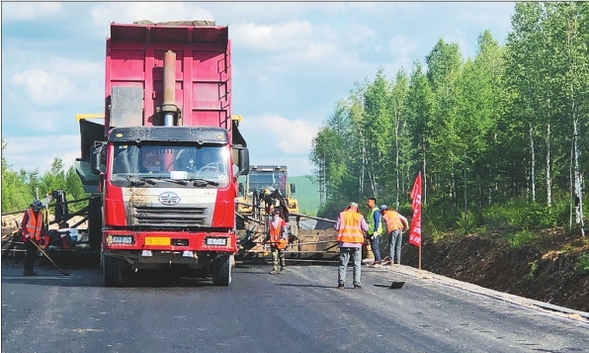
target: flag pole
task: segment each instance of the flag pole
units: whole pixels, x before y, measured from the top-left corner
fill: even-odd
[[[418,267],[418,273],[419,271],[418,275],[421,276],[421,265],[422,253],[421,249],[422,250],[421,244],[420,243],[419,250]]]

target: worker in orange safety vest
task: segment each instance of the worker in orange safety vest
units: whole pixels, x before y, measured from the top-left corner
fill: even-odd
[[[286,221],[280,217],[280,211],[275,207],[271,212],[271,217],[268,224],[268,242],[270,243],[272,256],[272,262],[273,268],[270,274],[274,275],[285,272],[285,263],[284,250],[288,243],[288,233]],[[280,264],[280,270],[277,268]]]
[[[33,276],[37,274],[33,269],[37,254],[37,247],[33,242],[39,244],[42,237],[47,237],[48,234],[44,226],[42,210],[43,206],[42,202],[38,200],[34,200],[30,205],[30,209],[25,211],[21,225],[21,239],[25,245],[26,253],[24,261],[24,265],[23,276]]]
[[[338,239],[340,250],[338,274],[338,289],[344,289],[346,274],[348,263],[351,256],[353,261],[353,281],[354,289],[361,289],[361,265],[362,247],[364,243],[364,232],[368,231],[368,225],[365,219],[359,212],[357,203],[351,202],[345,211],[341,212],[335,225],[335,228],[338,232]]]
[[[389,265],[396,264],[400,264],[401,258],[402,234],[403,230],[408,230],[409,226],[407,218],[400,214],[394,209],[389,209],[386,204],[380,207],[385,222],[388,236],[389,261],[386,263]]]

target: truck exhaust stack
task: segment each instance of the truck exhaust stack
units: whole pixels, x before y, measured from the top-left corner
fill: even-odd
[[[175,93],[176,52],[169,50],[165,53],[164,62],[164,68],[163,79],[164,83],[163,102],[161,110],[164,115],[164,126],[175,126],[177,121],[178,107],[176,106]]]

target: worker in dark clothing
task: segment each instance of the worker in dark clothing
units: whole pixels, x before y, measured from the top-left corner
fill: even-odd
[[[34,200],[30,205],[30,209],[24,213],[21,225],[21,238],[25,245],[26,253],[24,263],[24,267],[23,276],[33,276],[37,274],[33,269],[37,254],[37,246],[34,245],[39,243],[42,236],[48,236],[47,230],[45,229],[43,215],[41,211],[43,207],[42,201]]]
[[[374,258],[373,267],[381,267],[380,242],[380,236],[383,232],[382,231],[383,227],[382,226],[381,215],[380,211],[376,205],[376,198],[369,198],[367,201],[367,205],[369,208],[370,212],[367,218],[367,223],[369,227],[367,233],[367,237],[370,243],[372,253],[374,254]]]

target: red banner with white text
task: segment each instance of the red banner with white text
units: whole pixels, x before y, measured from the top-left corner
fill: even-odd
[[[421,203],[422,187],[421,174],[420,172],[416,178],[411,194],[413,214],[410,228],[409,243],[419,247],[421,246]]]

